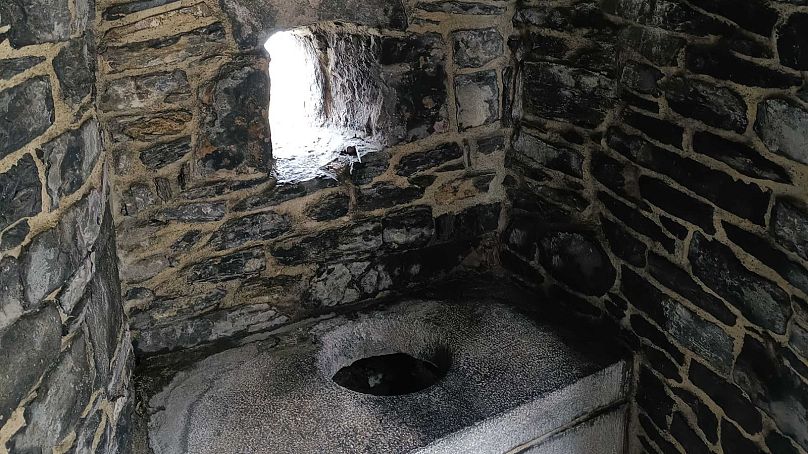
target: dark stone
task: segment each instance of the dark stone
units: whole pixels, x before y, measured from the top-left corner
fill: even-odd
[[[379,151],[363,155],[360,162],[354,163],[351,169],[351,181],[356,185],[363,185],[371,183],[377,177],[385,173],[389,165],[390,154],[386,151]]]
[[[582,154],[570,148],[549,143],[535,136],[523,131],[519,131],[513,141],[512,146],[514,152],[519,153],[532,164],[546,167],[563,172],[582,179],[583,171],[583,163],[584,159]]]
[[[179,70],[169,72],[155,73],[119,78],[107,83],[104,90],[100,95],[98,100],[100,109],[107,111],[127,111],[133,109],[156,109],[188,100],[191,95],[191,89],[185,71]]]
[[[734,22],[745,29],[762,36],[768,38],[773,30],[774,26],[778,21],[779,15],[776,9],[772,8],[771,3],[765,0],[751,0],[741,3],[735,2],[731,0],[706,0],[699,2],[698,6],[707,11],[724,17]]]
[[[458,213],[452,213],[441,215],[435,220],[436,232],[436,238],[440,241],[448,241],[469,240],[478,237],[483,234],[496,231],[498,227],[501,208],[501,204],[495,203],[496,204],[479,205],[468,208]]]
[[[54,108],[50,81],[47,76],[37,76],[0,92],[0,158],[7,156],[43,133],[54,123]]]
[[[675,402],[670,395],[667,386],[648,369],[641,365],[639,372],[636,394],[637,403],[642,410],[646,413],[657,426],[667,427],[667,418],[671,415]]]
[[[41,187],[38,170],[31,155],[26,155],[5,173],[0,174],[0,231],[13,224],[22,218],[38,214],[42,208]]]
[[[629,26],[621,33],[619,45],[622,48],[631,49],[644,57],[652,63],[661,66],[676,66],[679,55],[686,44],[685,40],[667,32],[659,29],[634,26]]]
[[[436,2],[419,2],[415,8],[429,12],[440,12],[450,14],[475,15],[499,15],[504,14],[506,10],[503,6],[499,6],[469,1],[444,0]]]
[[[732,377],[734,382],[747,393],[754,404],[768,413],[783,433],[795,439],[804,449],[808,449],[808,386],[803,379],[783,363],[778,347],[772,340],[760,341],[748,335],[744,339],[743,347],[736,362]]]
[[[808,206],[803,202],[796,199],[782,198],[778,197],[775,201],[771,223],[771,231],[777,243],[799,256],[804,260],[808,260],[808,237],[805,233],[808,229]]]
[[[187,279],[188,283],[200,282],[221,282],[235,279],[259,273],[265,269],[266,261],[263,251],[259,248],[254,248],[219,257],[211,258],[197,264],[191,266],[187,275]]]
[[[121,214],[125,216],[135,216],[140,212],[154,206],[157,202],[150,186],[142,183],[135,183],[121,193]]]
[[[685,361],[685,357],[680,347],[673,344],[668,336],[644,317],[638,314],[632,314],[630,317],[630,324],[631,328],[636,335],[644,339],[652,345],[663,350],[679,365],[684,365]],[[634,279],[637,275],[632,275],[630,279]]]
[[[662,256],[652,253],[648,256],[648,269],[651,275],[660,283],[679,294],[696,306],[704,310],[729,327],[735,325],[737,318],[726,306],[724,302],[703,290],[686,271],[675,265]]]
[[[247,243],[257,241],[263,241],[276,238],[292,229],[291,221],[287,216],[272,212],[264,212],[227,221],[211,236],[210,243],[216,251],[235,248]]]
[[[650,451],[655,454],[661,452],[664,454],[679,454],[682,452],[665,438],[661,435],[666,431],[658,428],[647,415],[641,412],[638,412],[638,417],[640,425],[644,431],[658,448],[659,450]]]
[[[726,34],[733,27],[720,20],[699,11],[687,4],[670,0],[660,0],[649,4],[641,0],[606,0],[603,6],[605,12],[616,15],[633,22],[651,27],[657,27],[672,31],[685,33],[699,36],[716,35],[720,36]]]
[[[720,445],[723,452],[734,453],[764,454],[764,451],[751,440],[741,433],[735,425],[726,420],[722,419],[721,424],[721,441]]]
[[[164,208],[157,214],[155,218],[161,221],[201,222],[214,221],[222,219],[225,213],[225,206],[224,202],[201,202],[182,205],[176,207]]]
[[[729,248],[716,241],[711,241],[698,232],[696,232],[691,243],[689,257],[695,275],[719,295],[736,307],[752,322],[764,328],[781,334],[785,332],[786,325],[792,311],[788,295],[774,283],[749,271],[733,253]]]
[[[640,169],[632,163],[623,161],[618,161],[607,154],[602,150],[598,149],[593,152],[591,164],[591,171],[595,179],[614,192],[624,198],[640,203],[640,193],[638,181],[640,173]]]
[[[772,98],[764,101],[759,105],[756,123],[754,127],[756,132],[770,151],[804,164],[808,164],[808,127],[808,109],[802,107],[795,102],[788,99]]]
[[[727,49],[716,46],[692,46],[687,49],[686,56],[686,68],[698,74],[708,75],[721,80],[728,80],[743,85],[768,88],[788,88],[802,85],[802,78],[794,74],[766,67],[734,55]]]
[[[255,195],[247,198],[236,204],[234,208],[235,211],[249,211],[276,206],[284,202],[309,195],[323,189],[332,188],[339,186],[339,182],[331,178],[320,177],[303,182],[287,183],[278,183]]]
[[[682,413],[677,411],[673,415],[671,420],[670,433],[675,438],[688,454],[712,454],[711,450],[690,425],[685,417]]]
[[[688,233],[688,229],[679,223],[661,214],[660,221],[663,227],[670,233],[674,235],[677,239],[683,240],[687,237]]]
[[[68,0],[8,0],[0,4],[0,15],[3,19],[0,24],[6,24],[7,17],[13,19],[10,30],[7,35],[12,48],[20,48],[24,46],[49,42],[67,41],[71,32],[71,15]]]
[[[724,221],[722,224],[728,238],[734,243],[738,245],[745,251],[753,256],[770,268],[774,270],[788,282],[795,287],[808,294],[808,270],[802,265],[790,259],[786,254],[772,246],[767,239]]]
[[[655,67],[632,61],[630,61],[625,64],[621,73],[620,82],[623,86],[627,87],[639,93],[655,96],[659,96],[660,92],[658,83],[665,75]]]
[[[615,270],[602,246],[592,239],[580,233],[562,232],[555,231],[544,234],[540,240],[539,254],[542,265],[555,277],[583,294],[595,296],[604,295],[613,285],[616,275]]]
[[[37,392],[37,398],[25,409],[25,416],[28,423],[21,432],[14,437],[13,442],[16,449],[22,451],[37,449],[44,446],[57,446],[58,442],[76,428],[83,410],[90,400],[93,378],[87,353],[88,347],[84,336],[80,335],[73,340],[55,367],[46,377]]]
[[[623,116],[623,121],[628,125],[647,135],[647,136],[664,144],[671,145],[681,149],[682,148],[684,128],[666,121],[649,116],[641,114],[632,110],[627,110]],[[614,132],[614,129],[609,130]]]
[[[205,234],[198,230],[190,230],[172,244],[171,250],[175,252],[186,252],[191,249],[200,242],[200,241]]]
[[[205,151],[200,158],[202,167],[207,171],[230,170],[243,167],[266,171],[271,157],[271,146],[267,111],[269,103],[269,87],[268,68],[262,58],[242,57],[221,67],[215,83],[201,89],[199,96],[203,102],[201,144],[196,145]]]
[[[92,119],[87,121],[76,130],[65,132],[53,140],[43,145],[39,154],[45,164],[47,188],[52,207],[59,207],[61,199],[72,194],[82,187],[90,176],[102,151],[101,137],[98,122]]]
[[[53,66],[61,87],[63,96],[72,106],[77,106],[88,96],[92,93],[95,83],[96,59],[96,51],[92,33],[88,33],[86,36],[72,40],[54,57]]]
[[[795,13],[789,17],[787,21],[779,28],[777,46],[781,63],[786,66],[803,71],[808,70],[808,39],[805,32],[808,27],[808,14],[804,13]]]
[[[454,61],[456,65],[463,68],[480,67],[485,65],[503,55],[504,44],[504,40],[496,28],[484,28],[486,29],[460,30],[453,32],[451,36],[454,52]]]
[[[772,454],[799,454],[800,452],[798,448],[787,438],[778,432],[776,431],[772,431],[766,436],[765,441],[767,447]]]
[[[191,141],[190,137],[185,137],[180,139],[169,142],[156,145],[140,152],[139,157],[142,163],[150,170],[156,170],[177,161],[186,155],[191,151]]]
[[[288,239],[270,246],[271,253],[282,265],[296,265],[305,263],[320,262],[371,254],[379,251],[383,244],[381,221],[375,219],[371,219],[343,227],[330,229],[299,237]]]
[[[647,246],[633,236],[619,225],[602,216],[601,217],[601,223],[610,248],[613,253],[620,258],[633,265],[639,267],[645,267],[646,259]]]
[[[692,411],[696,417],[697,425],[709,442],[714,444],[718,442],[718,418],[706,403],[700,398],[689,391],[681,388],[674,388],[673,390],[677,397],[683,401]]]
[[[745,131],[748,125],[747,112],[747,106],[742,97],[730,89],[694,79],[679,76],[668,79],[664,82],[663,89],[669,106],[679,114],[701,121],[708,125],[741,133]]]
[[[763,226],[769,204],[770,192],[761,190],[759,186],[734,179],[725,173],[710,168],[694,160],[681,157],[677,154],[655,146],[639,137],[625,135],[616,130],[611,130],[608,141],[611,147],[639,165],[669,176],[678,183],[730,212]]]
[[[601,123],[616,103],[615,85],[613,81],[593,72],[552,63],[525,63],[523,71],[524,96],[523,105],[526,114],[561,121],[567,121],[582,127],[593,128]]]
[[[318,221],[326,221],[338,219],[348,214],[350,202],[350,197],[343,193],[335,193],[327,196],[311,204],[306,210],[307,216]]]
[[[27,220],[22,220],[22,221],[9,228],[0,235],[0,251],[4,251],[12,249],[22,244],[30,232],[30,226]]]
[[[103,11],[102,17],[108,21],[112,21],[120,19],[130,14],[161,6],[178,1],[179,0],[136,0],[137,1],[112,6]]]
[[[412,153],[401,158],[396,170],[397,174],[403,176],[410,176],[418,172],[434,168],[446,163],[459,159],[463,156],[463,150],[456,142],[450,142],[428,151]]]
[[[389,208],[394,206],[407,204],[421,198],[424,193],[424,188],[416,186],[401,187],[391,183],[385,182],[381,182],[367,188],[360,189],[357,198],[357,202],[358,206],[361,210],[370,211],[382,208]]]
[[[6,421],[22,400],[58,358],[61,342],[61,321],[54,305],[49,305],[36,312],[26,314],[5,330],[0,332],[0,419]]]
[[[636,231],[654,240],[670,252],[674,252],[676,243],[675,240],[666,235],[660,226],[637,209],[629,206],[604,192],[598,192],[598,198],[610,212],[627,226]]]
[[[791,177],[783,167],[765,158],[754,149],[744,144],[726,139],[714,134],[704,131],[694,133],[693,140],[693,148],[695,152],[713,158],[726,164],[745,175],[753,178],[766,179],[778,182],[791,183]]]
[[[622,90],[620,94],[620,98],[624,101],[630,106],[653,113],[660,113],[659,104],[655,101],[648,100],[645,98],[637,95],[627,90]]]
[[[118,143],[125,143],[133,140],[148,143],[164,141],[167,136],[173,136],[181,133],[186,129],[193,119],[193,114],[185,110],[173,110],[156,113],[115,117],[107,122],[107,127],[113,142]]]
[[[45,57],[33,56],[29,56],[27,57],[19,57],[0,60],[0,79],[8,80],[17,75],[45,61]]]
[[[480,138],[476,140],[477,146],[477,152],[483,154],[492,154],[499,151],[504,150],[505,146],[505,138],[500,135],[492,135],[494,136]]]
[[[461,131],[480,126],[490,124],[500,119],[500,95],[497,74],[495,70],[491,70],[468,74],[462,74],[455,76],[455,91],[458,125]]]
[[[740,389],[719,376],[697,361],[692,361],[689,373],[689,380],[704,392],[721,408],[727,416],[736,422],[749,433],[756,434],[762,430],[762,419],[758,410],[749,400]],[[745,452],[743,451],[727,451],[731,452]]]
[[[382,220],[382,238],[385,245],[392,250],[409,249],[423,247],[430,243],[435,235],[435,223],[433,219],[431,207],[421,205],[407,208],[386,215]]]

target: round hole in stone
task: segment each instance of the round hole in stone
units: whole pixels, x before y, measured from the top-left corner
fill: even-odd
[[[429,361],[417,358],[405,353],[393,353],[359,359],[353,363],[340,369],[332,378],[334,382],[343,387],[360,393],[381,396],[391,396],[408,394],[424,390],[435,384],[446,375],[449,367],[448,355],[444,353],[437,354]]]

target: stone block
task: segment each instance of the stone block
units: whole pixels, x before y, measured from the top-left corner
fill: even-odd
[[[741,133],[745,131],[748,125],[747,112],[747,106],[743,98],[731,89],[694,79],[682,77],[674,77],[664,81],[663,88],[669,106],[675,111],[681,115],[701,121],[708,125]]]
[[[665,120],[650,116],[628,109],[623,114],[623,121],[628,125],[638,130],[650,138],[667,145],[671,145],[680,149],[683,147],[683,137],[684,129],[680,126]],[[610,132],[615,130],[613,127]]]
[[[765,179],[785,183],[791,183],[791,178],[786,169],[762,156],[759,152],[744,143],[733,141],[705,131],[698,131],[693,136],[692,145],[695,152],[713,158],[726,164],[743,174],[753,178]]]
[[[544,234],[539,241],[539,255],[542,265],[555,277],[581,293],[588,295],[597,296],[605,294],[613,285],[616,273],[614,268],[602,246],[595,240],[581,233],[557,231]]]
[[[106,112],[122,111],[126,112],[135,109],[150,109],[155,110],[167,107],[190,99],[191,91],[185,71],[181,70],[173,70],[175,71],[125,77],[109,81],[99,97],[99,107]]]
[[[305,263],[331,261],[348,257],[364,256],[378,252],[383,245],[382,230],[381,222],[376,219],[369,219],[340,228],[335,228],[299,237],[288,239],[270,246],[271,253],[282,265],[297,265]]]
[[[494,28],[484,28],[486,29],[464,30],[459,30],[451,33],[452,43],[454,51],[454,61],[457,66],[464,68],[471,68],[484,66],[503,55],[504,49],[504,40],[501,34]]]
[[[582,178],[583,174],[583,156],[580,152],[565,146],[552,144],[545,141],[540,138],[523,131],[519,131],[513,141],[513,151],[519,153],[531,161],[536,165],[540,165],[551,169],[560,171],[567,174],[575,177]]]
[[[620,77],[620,83],[624,86],[629,88],[639,93],[655,96],[659,96],[660,92],[658,83],[664,76],[663,72],[652,66],[633,61],[628,61],[623,68]]]
[[[237,203],[234,207],[234,211],[250,211],[275,206],[287,201],[313,194],[321,190],[339,186],[339,182],[332,178],[324,177],[320,177],[302,182],[281,182],[271,185],[266,189]]]
[[[802,71],[808,70],[808,39],[805,32],[808,27],[808,14],[803,12],[792,14],[778,30],[778,39],[777,44],[780,60],[783,65]]]
[[[778,22],[779,14],[769,1],[765,0],[750,0],[742,3],[738,3],[730,0],[707,0],[699,3],[699,7],[711,13],[721,16],[730,20],[747,30],[767,38],[771,35],[775,24]]]
[[[126,15],[165,5],[179,1],[177,0],[137,0],[132,2],[114,5],[105,9],[102,15],[103,19],[108,21],[112,21],[120,19],[126,16]]]
[[[701,36],[705,36],[713,34],[721,36],[732,30],[732,26],[716,18],[699,11],[685,3],[672,0],[662,0],[649,4],[642,0],[607,0],[603,6],[605,12],[616,15],[638,24],[661,28],[665,30],[680,32]]]
[[[7,80],[45,61],[45,57],[33,56],[28,56],[26,57],[19,57],[0,60],[0,79],[4,79]]]
[[[767,88],[788,88],[802,85],[802,78],[791,72],[787,72],[762,66],[752,61],[741,58],[733,54],[727,49],[717,46],[699,46],[690,46],[686,51],[685,62],[686,68],[695,73],[711,76],[717,79],[735,82],[742,85]]]
[[[674,252],[676,243],[674,239],[668,236],[656,222],[642,213],[639,209],[634,208],[603,192],[598,192],[598,198],[610,212],[626,226],[650,238],[670,252]]]
[[[51,91],[50,79],[46,76],[37,76],[0,92],[0,139],[0,159],[20,148],[46,131],[54,121],[54,106]]]
[[[162,141],[168,136],[178,135],[185,130],[193,119],[193,114],[185,110],[175,110],[151,114],[122,116],[113,118],[106,123],[113,143],[123,143],[133,141],[152,143]]]
[[[680,399],[691,409],[696,418],[697,425],[709,442],[714,443],[718,442],[718,421],[717,417],[711,408],[700,398],[688,390],[681,388],[673,388],[674,393]]]
[[[450,142],[433,149],[425,151],[421,151],[406,155],[401,158],[396,168],[396,174],[409,177],[418,172],[436,168],[442,165],[458,160],[463,157],[464,153],[462,148],[456,142]]]
[[[224,216],[226,208],[224,202],[199,202],[165,208],[155,215],[155,219],[162,221],[199,222],[204,222],[221,220]]]
[[[763,328],[781,334],[785,332],[786,325],[792,311],[788,295],[776,284],[748,270],[728,247],[697,232],[691,243],[689,258],[694,274],[711,289],[741,311],[747,319]]]
[[[216,251],[235,248],[247,243],[257,241],[264,241],[278,237],[292,229],[292,223],[288,216],[270,211],[233,219],[226,222],[211,236],[210,243]]]
[[[763,101],[758,108],[758,114],[755,126],[755,130],[766,146],[771,151],[803,164],[808,164],[808,110],[795,102],[785,99],[774,98]]]
[[[254,248],[222,256],[207,259],[197,264],[190,266],[187,275],[187,282],[191,284],[197,282],[221,282],[245,277],[259,273],[265,269],[266,261],[263,251],[259,248]]]
[[[457,120],[460,131],[492,123],[500,119],[500,92],[496,70],[491,70],[470,74],[456,75],[455,80],[455,91],[457,111]]]
[[[635,26],[628,26],[621,32],[619,37],[618,46],[625,49],[630,49],[642,56],[652,63],[661,66],[676,66],[678,56],[685,47],[686,41],[683,39],[663,30],[652,28],[647,28]]]
[[[619,224],[612,222],[607,218],[601,216],[600,220],[611,251],[618,257],[635,266],[641,267],[645,266],[646,260],[647,246],[633,236],[626,230],[622,228]]]
[[[98,122],[94,119],[90,119],[81,125],[78,129],[66,132],[42,146],[38,153],[45,165],[47,187],[53,209],[59,207],[61,199],[72,194],[82,187],[90,176],[102,151],[101,136]]]
[[[24,242],[30,232],[30,225],[28,220],[23,220],[8,229],[0,235],[0,252],[9,250],[15,248]]]
[[[41,187],[39,173],[33,159],[30,155],[26,155],[6,172],[0,174],[0,230],[4,229],[22,218],[37,214],[42,210]]]
[[[430,243],[435,235],[435,224],[432,214],[432,208],[424,205],[418,205],[387,214],[382,220],[382,238],[385,246],[391,250],[398,250],[418,248],[423,247]]]
[[[808,231],[808,206],[803,202],[795,199],[783,198],[777,198],[775,202],[772,218],[771,229],[773,235],[778,243],[790,251],[796,254],[805,260],[808,260],[808,236],[804,233]]]
[[[93,93],[96,80],[95,76],[96,68],[96,51],[93,33],[87,33],[85,36],[69,41],[53,59],[53,67],[58,79],[64,99],[70,104],[75,107],[79,106],[83,100]]]
[[[335,193],[326,196],[310,204],[306,209],[306,215],[311,218],[318,221],[326,221],[338,219],[347,215],[349,211],[350,203],[350,198],[347,194],[341,193]]]
[[[428,2],[423,1],[416,4],[416,9],[428,12],[437,12],[449,14],[484,16],[497,15],[504,14],[506,10],[503,6],[494,5],[471,1],[441,0],[436,2],[432,1]]]
[[[367,211],[407,204],[419,199],[424,195],[424,188],[412,185],[403,187],[387,182],[381,182],[360,190],[357,196],[357,204],[359,209]]]
[[[61,341],[61,321],[55,306],[49,305],[37,311],[26,314],[6,329],[0,332],[0,420],[5,422],[21,401],[39,381],[42,376],[58,358]]]
[[[191,137],[183,137],[183,138],[172,141],[159,144],[139,152],[139,158],[146,168],[150,170],[157,170],[179,160],[191,151]]]
[[[6,18],[12,18],[11,29],[8,33],[9,41],[13,48],[19,48],[30,45],[63,41],[70,37],[71,29],[71,14],[68,0],[8,0],[0,4],[0,17],[4,17],[1,23],[5,24]]]
[[[747,433],[756,434],[763,428],[762,419],[759,411],[741,389],[726,380],[697,361],[692,361],[688,376],[691,382],[709,396],[709,398],[719,406],[728,417],[740,425]]]

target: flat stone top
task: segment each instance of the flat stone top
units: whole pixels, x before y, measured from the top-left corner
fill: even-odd
[[[570,335],[548,325],[538,323],[500,303],[463,304],[418,300],[409,300],[383,310],[350,316],[341,316],[299,327],[278,338],[259,341],[210,356],[176,375],[171,383],[149,401],[149,439],[154,453],[306,453],[313,452],[390,453],[412,451],[482,421],[498,416],[577,382],[621,360],[617,350],[584,348]],[[338,369],[364,357],[400,352],[425,359],[435,350],[448,351],[452,360],[448,373],[435,385],[416,393],[397,396],[371,396],[344,389],[330,379]]]

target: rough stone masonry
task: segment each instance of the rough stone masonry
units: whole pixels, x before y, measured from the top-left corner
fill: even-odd
[[[501,250],[502,265],[558,302],[563,301],[585,319],[600,319],[612,324],[638,353],[635,409],[632,423],[635,452],[670,453],[805,453],[808,449],[808,198],[808,4],[800,0],[698,1],[669,0],[527,0],[519,4],[515,18],[516,87],[513,147],[508,150],[506,186],[512,207]]]

